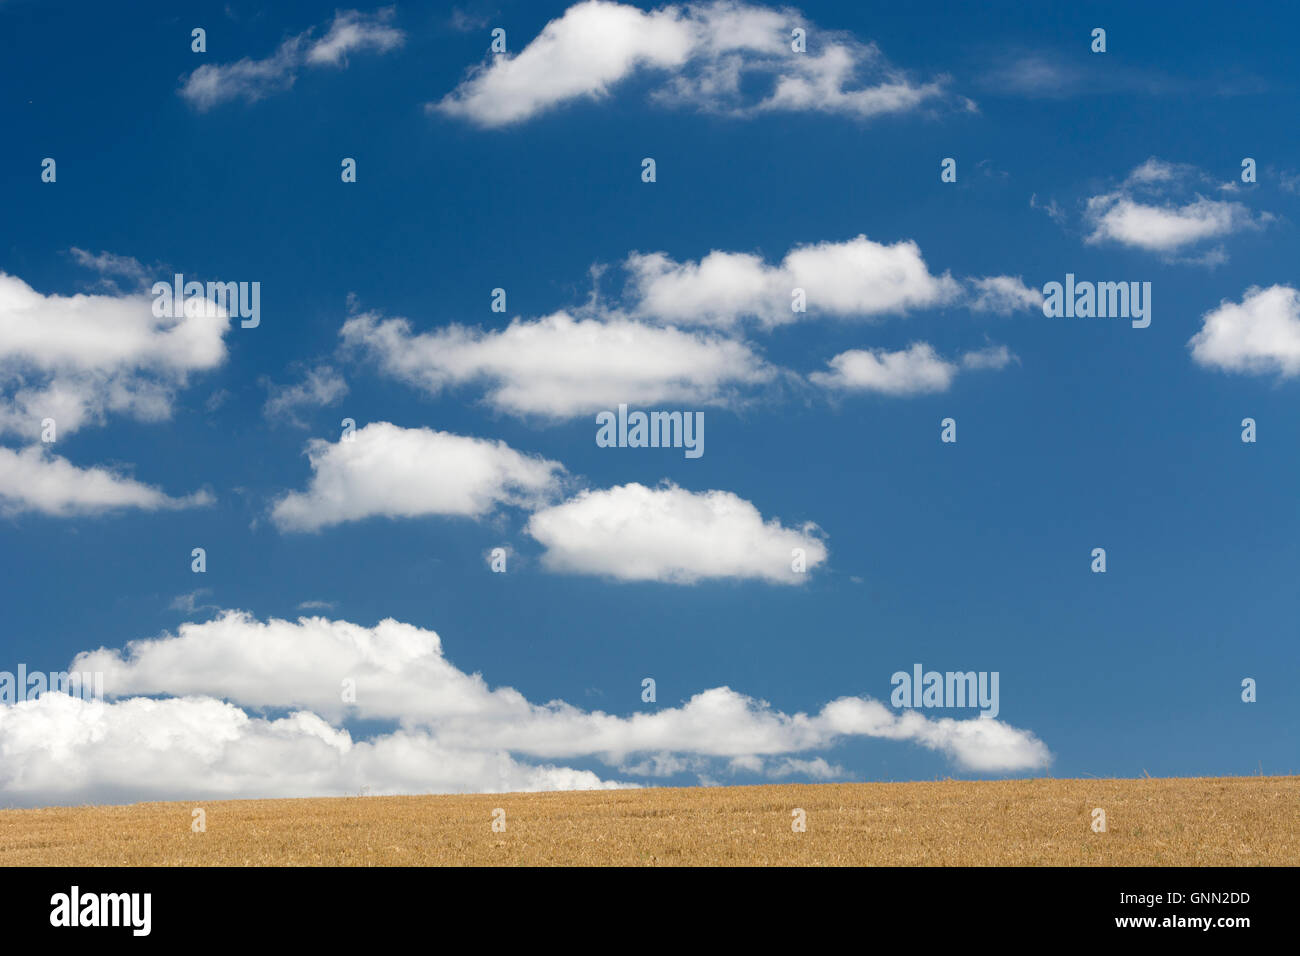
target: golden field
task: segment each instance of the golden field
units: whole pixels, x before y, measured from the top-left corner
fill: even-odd
[[[754,786],[472,795],[221,801],[0,811],[0,865],[328,865],[1054,865],[1300,865],[1300,777],[1237,778],[973,781]],[[206,832],[191,832],[192,811],[199,806],[206,812]],[[1092,832],[1092,810],[1105,809],[1107,833]],[[792,831],[792,810],[805,810],[806,832]],[[495,809],[505,810],[505,832],[491,829]]]

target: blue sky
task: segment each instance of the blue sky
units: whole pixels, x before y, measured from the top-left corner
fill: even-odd
[[[65,671],[76,657],[106,673],[106,705],[48,699],[0,704],[0,803],[586,786],[1011,776],[1181,776],[1295,772],[1300,326],[1295,260],[1300,171],[1290,8],[1251,18],[1227,5],[997,5],[705,4],[690,8],[505,3],[336,10],[332,4],[136,6],[10,2],[1,5],[5,133],[0,258],[0,525],[6,557],[0,671]],[[178,273],[202,281],[260,282],[260,325],[195,319],[183,349],[150,311],[150,285]],[[597,447],[595,414],[619,405],[704,413],[706,449]],[[925,669],[1000,673],[999,711],[891,708],[891,674]],[[1080,280],[1151,283],[1151,319],[1045,317],[1037,297],[1069,272]],[[806,574],[790,572],[791,543],[813,555]],[[342,680],[357,680],[356,703],[339,706]],[[488,566],[495,547],[509,551],[505,574]],[[807,312],[790,312],[792,288],[805,289]],[[495,27],[505,29],[506,54],[489,52]],[[940,441],[942,419],[956,420],[957,442]],[[192,548],[205,548],[207,571],[191,572]]]

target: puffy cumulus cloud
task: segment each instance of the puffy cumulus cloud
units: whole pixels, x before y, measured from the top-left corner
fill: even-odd
[[[1237,232],[1262,228],[1274,218],[1268,213],[1255,214],[1241,202],[1207,198],[1195,190],[1215,186],[1210,178],[1192,166],[1166,162],[1153,157],[1134,169],[1116,189],[1090,197],[1086,203],[1084,218],[1091,231],[1087,237],[1089,243],[1114,242],[1162,254],[1167,257],[1208,240],[1222,238]],[[1212,265],[1227,261],[1223,249],[1213,249],[1199,257],[1183,261]]]
[[[377,516],[412,517],[435,515],[482,517],[501,505],[531,507],[541,503],[558,491],[564,468],[556,462],[516,452],[503,442],[450,434],[425,428],[404,428],[385,422],[375,422],[342,437],[335,444],[315,438],[306,445],[312,473],[307,490],[288,493],[275,503],[270,517],[284,531],[314,531],[330,525]]]
[[[319,30],[309,30],[285,40],[271,56],[261,59],[244,58],[232,63],[202,65],[188,75],[180,88],[180,95],[196,109],[204,111],[227,101],[241,99],[251,103],[291,87],[303,67],[344,66],[349,54],[363,52],[383,53],[403,45],[405,34],[390,24],[395,10],[390,6],[367,15],[354,10],[338,11],[323,36],[316,36]]]
[[[1275,373],[1282,377],[1291,377],[1300,374],[1300,291],[1290,286],[1274,285],[1268,288],[1251,287],[1239,303],[1226,300],[1203,316],[1202,328],[1188,343],[1195,361],[1204,366],[1230,372],[1257,374]]]
[[[0,790],[8,804],[33,805],[136,802],[154,800],[355,795],[364,788],[375,794],[564,790],[613,788],[590,771],[521,763],[501,751],[459,751],[446,748],[428,733],[399,731],[359,742],[311,713],[300,712],[278,719],[257,718],[230,704],[211,698],[127,699],[112,703],[91,702],[55,693],[0,708]]]
[[[345,346],[362,349],[388,374],[435,394],[444,388],[476,382],[487,385],[487,400],[497,411],[562,419],[615,407],[621,403],[646,405],[665,402],[717,405],[731,404],[742,390],[772,380],[776,374],[747,344],[726,338],[648,325],[621,318],[576,318],[562,312],[532,321],[516,319],[504,330],[487,331],[455,325],[417,335],[405,319],[381,319],[369,314],[348,319],[340,333]]]
[[[973,370],[994,370],[1002,368],[1016,359],[1003,345],[966,353],[956,362],[941,358],[929,343],[914,343],[906,349],[894,351],[882,350],[851,350],[838,354],[828,362],[829,372],[814,372],[809,378],[813,383],[827,389],[876,392],[894,396],[906,396],[947,391],[961,368]]]
[[[896,715],[881,703],[870,699],[847,697],[828,703],[820,715],[824,731],[832,734],[877,736],[897,740],[909,740],[945,754],[965,770],[1004,773],[1033,768],[1040,769],[1050,765],[1051,755],[1046,745],[1032,734],[994,719],[978,718],[959,720],[952,718],[932,719],[912,709]]]
[[[0,273],[0,431],[37,438],[44,418],[53,418],[61,435],[102,419],[111,411],[149,422],[169,418],[175,392],[186,384],[189,374],[217,368],[226,358],[224,336],[231,323],[220,307],[187,309],[182,316],[155,317],[152,300],[147,294],[46,296],[15,276]]]
[[[594,0],[571,7],[561,18],[551,21],[518,55],[500,54],[470,72],[470,76],[452,93],[430,108],[471,120],[483,126],[501,126],[518,122],[569,100],[582,97],[595,98],[605,95],[609,86],[643,66],[663,68],[681,67],[691,55],[696,42],[692,27],[674,7],[645,13],[633,6]]]
[[[1199,197],[1187,204],[1158,206],[1146,204],[1116,193],[1089,198],[1087,212],[1093,230],[1088,239],[1091,243],[1109,240],[1154,251],[1169,252],[1204,239],[1222,236],[1259,225],[1252,213],[1241,203]]]
[[[825,561],[828,553],[815,524],[809,523],[797,528],[786,528],[776,519],[765,521],[755,505],[727,491],[692,492],[670,484],[655,489],[633,483],[608,489],[584,491],[569,500],[534,513],[526,526],[527,533],[544,545],[543,566],[555,571],[602,575],[622,580],[658,581],[687,584],[706,579],[753,579],[792,585],[804,583],[808,574],[792,570],[794,548],[803,550],[808,571]]]
[[[851,350],[838,354],[829,361],[830,372],[815,372],[809,377],[813,383],[828,388],[879,392],[898,396],[947,391],[957,372],[957,366],[940,358],[928,343],[915,343],[907,349],[892,352],[884,350]]]
[[[518,123],[568,102],[604,98],[617,83],[647,70],[666,78],[651,97],[662,104],[744,115],[777,110],[824,111],[865,118],[911,110],[944,96],[944,78],[917,83],[889,64],[876,46],[829,32],[809,29],[796,11],[773,9],[727,0],[642,11],[634,6],[601,0],[578,3],[550,23],[517,54],[498,54],[475,68],[453,92],[427,108],[490,128]],[[797,25],[806,28],[810,38],[807,53],[792,53],[791,32]]]
[[[119,509],[164,510],[206,505],[214,500],[208,492],[202,491],[178,498],[170,497],[157,488],[139,482],[127,476],[103,467],[82,468],[51,452],[44,445],[34,445],[17,451],[0,446],[0,512],[7,514],[34,512],[57,517],[99,513]]]
[[[1048,748],[1031,732],[989,718],[933,719],[914,711],[896,712],[868,697],[838,697],[814,713],[785,713],[725,686],[699,692],[680,705],[624,716],[580,709],[560,700],[536,705],[510,687],[491,688],[480,674],[465,674],[448,661],[437,633],[390,619],[371,627],[320,618],[260,621],[245,613],[227,610],[208,622],[183,624],[177,633],[78,655],[70,670],[103,672],[109,704],[84,703],[55,694],[0,709],[0,791],[35,800],[139,799],[190,796],[305,796],[355,792],[366,785],[376,792],[452,792],[603,787],[618,785],[553,762],[582,759],[599,761],[625,776],[658,777],[722,769],[781,777],[800,774],[823,780],[843,773],[816,753],[854,736],[910,742],[944,755],[963,771],[1009,773],[1042,769],[1052,761]],[[356,742],[340,726],[346,717],[397,723],[395,730]],[[283,719],[254,718],[244,711],[291,710]],[[341,704],[340,685],[354,680],[355,704]]]
[[[916,243],[907,239],[887,246],[861,235],[845,242],[824,242],[796,247],[778,265],[770,265],[757,255],[714,250],[699,261],[676,262],[664,253],[632,253],[625,262],[634,312],[640,316],[678,324],[730,325],[743,318],[753,318],[768,326],[790,323],[810,315],[872,317],[953,303],[963,295],[961,285],[948,274],[932,275]],[[794,289],[805,291],[807,313],[795,312],[792,307]]]

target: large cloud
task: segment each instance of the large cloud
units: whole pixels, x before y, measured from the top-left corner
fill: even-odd
[[[60,436],[102,418],[111,411],[149,422],[169,418],[175,392],[186,383],[188,375],[220,366],[226,356],[224,336],[231,322],[219,307],[189,309],[179,317],[155,317],[152,299],[146,294],[61,296],[40,294],[16,276],[0,273],[0,431],[38,438],[43,418],[54,418]]]
[[[728,0],[644,11],[626,4],[592,0],[571,6],[562,17],[552,21],[517,54],[501,53],[474,69],[454,91],[428,108],[493,128],[520,122],[565,103],[605,97],[613,86],[641,71],[654,71],[669,78],[652,96],[658,102],[743,115],[775,110],[828,111],[864,118],[910,110],[943,95],[943,78],[918,84],[889,65],[875,46],[810,28],[796,11],[779,11]],[[796,26],[808,30],[807,52],[793,53],[791,33]],[[756,83],[764,87],[757,96],[750,92]]]
[[[530,506],[538,504],[557,491],[563,467],[556,462],[519,453],[502,442],[449,434],[425,428],[404,428],[385,422],[374,422],[332,443],[315,438],[306,446],[313,473],[307,490],[284,495],[273,507],[272,518],[282,530],[315,531],[325,526],[377,516],[410,517],[433,515],[481,517],[501,505]]]
[[[6,802],[31,805],[131,802],[154,800],[290,797],[442,792],[490,792],[589,789],[617,786],[588,771],[520,763],[503,751],[448,749],[428,733],[399,731],[359,742],[311,713],[300,712],[278,719],[255,718],[232,704],[205,697],[153,700],[139,697],[108,704],[84,701],[61,694],[45,694],[36,700],[0,707],[0,790]]]
[[[291,87],[302,67],[343,66],[349,54],[359,52],[383,53],[402,45],[406,35],[390,24],[394,10],[390,7],[371,14],[362,14],[355,10],[337,11],[324,36],[313,36],[319,31],[309,30],[285,40],[272,55],[263,59],[244,58],[232,63],[202,65],[187,76],[180,90],[181,96],[197,109],[204,111],[224,102],[237,99],[253,102]]]
[[[1300,291],[1290,286],[1276,285],[1267,288],[1251,287],[1239,303],[1225,301],[1204,315],[1202,328],[1189,342],[1194,360],[1201,365],[1231,372],[1262,374],[1275,373],[1285,378],[1300,374]]]
[[[785,713],[725,686],[704,690],[682,704],[623,717],[554,701],[537,706],[509,687],[491,689],[481,676],[465,674],[446,659],[437,633],[388,619],[371,628],[322,618],[262,621],[230,610],[207,622],[183,624],[177,634],[131,643],[124,652],[102,649],[77,656],[73,671],[104,671],[109,703],[86,703],[55,694],[0,708],[0,793],[26,803],[226,796],[309,796],[359,792],[485,792],[613,786],[594,773],[551,764],[556,760],[593,759],[634,777],[722,767],[782,777],[796,771],[823,778],[836,772],[821,757],[799,758],[855,736],[912,743],[945,755],[964,771],[1006,773],[1045,768],[1052,755],[1033,734],[991,718],[933,719],[913,710],[899,713],[866,696],[837,698],[814,713]],[[345,716],[398,723],[396,728],[359,742],[339,727]],[[355,703],[341,703],[342,681],[355,681]],[[278,719],[247,714],[268,709],[293,711]]]
[[[557,571],[605,575],[621,580],[650,580],[689,584],[704,579],[755,579],[784,584],[803,584],[808,572],[826,559],[827,551],[814,524],[789,529],[774,519],[765,522],[755,505],[728,491],[691,492],[670,484],[656,489],[634,483],[603,490],[587,491],[570,500],[534,513],[528,521],[527,532],[544,545],[543,565]],[[806,571],[793,571],[794,549],[803,549]]]
[[[534,321],[516,320],[503,330],[487,331],[454,325],[432,332],[415,334],[406,320],[360,315],[347,321],[340,332],[345,345],[363,349],[389,374],[434,393],[448,387],[480,381],[488,386],[488,402],[500,411],[551,418],[573,417],[616,407],[621,403],[645,405],[666,402],[718,405],[727,404],[739,390],[773,379],[775,373],[746,344],[729,339],[618,319],[577,319],[561,312]]]

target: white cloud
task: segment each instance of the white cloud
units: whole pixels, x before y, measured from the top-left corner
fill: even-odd
[[[792,311],[793,289],[804,289],[808,314],[871,317],[952,303],[963,294],[959,283],[946,273],[937,277],[930,272],[916,243],[907,240],[884,246],[861,235],[845,242],[823,242],[793,248],[779,265],[768,265],[760,256],[714,250],[701,260],[678,263],[662,252],[629,255],[624,265],[631,276],[630,291],[637,315],[680,324],[729,325],[749,316],[769,326],[799,321],[805,314]]]
[[[1038,201],[1036,193],[1031,195],[1029,204],[1032,209],[1040,209],[1046,213],[1051,219],[1059,225],[1063,225],[1066,219],[1066,213],[1060,207],[1054,198],[1045,203]]]
[[[1035,310],[1041,308],[1043,297],[1041,290],[1027,286],[1021,277],[998,276],[968,280],[975,291],[968,307],[973,311],[1006,314],[1023,309]]]
[[[220,308],[190,310],[193,315],[154,317],[149,295],[43,295],[18,278],[0,272],[0,431],[37,438],[44,418],[54,418],[60,436],[103,418],[109,412],[127,414],[146,422],[169,418],[175,392],[186,384],[188,375],[220,366],[226,356],[224,336],[231,322]]]
[[[1161,160],[1154,156],[1149,158],[1130,172],[1127,178],[1129,184],[1171,183],[1184,178],[1195,176],[1196,172],[1195,168],[1186,164],[1177,164]]]
[[[422,428],[406,429],[386,422],[374,422],[333,443],[314,438],[306,447],[313,474],[306,492],[291,492],[275,502],[271,519],[284,531],[315,531],[327,526],[376,516],[411,517],[434,515],[482,517],[501,505],[534,506],[558,491],[563,467],[556,462],[519,453],[502,442],[462,436]]]
[[[819,55],[795,60],[793,64],[782,64],[782,70],[792,65],[795,69],[778,76],[772,95],[756,107],[763,112],[780,110],[837,112],[861,118],[869,118],[884,114],[909,111],[943,95],[944,81],[915,84],[896,72],[871,87],[846,90],[865,63],[879,55],[874,47],[858,48],[832,44]]]
[[[911,742],[945,755],[964,771],[1010,773],[1045,768],[1052,754],[1033,734],[992,719],[931,719],[915,711],[896,713],[874,698],[842,697],[811,713],[788,714],[724,686],[702,691],[679,706],[622,716],[580,709],[562,701],[534,705],[511,687],[491,688],[480,675],[463,673],[446,659],[437,633],[389,619],[372,628],[321,618],[259,621],[241,612],[227,611],[208,622],[183,624],[176,635],[132,642],[124,652],[102,649],[78,655],[69,670],[102,672],[110,703],[87,703],[56,694],[0,708],[0,794],[22,803],[131,801],[149,799],[334,795],[360,792],[487,792],[615,786],[594,773],[529,761],[596,760],[634,777],[706,772],[718,760],[732,771],[831,778],[843,772],[814,754],[852,736]],[[397,722],[395,729],[358,742],[339,726],[346,713],[353,718]],[[344,679],[355,680],[356,704],[343,706],[339,689]],[[252,717],[246,711],[291,710],[280,719]]]
[[[271,56],[260,60],[244,58],[232,63],[202,65],[187,76],[179,92],[196,109],[204,111],[229,100],[242,99],[251,103],[291,87],[303,67],[344,66],[349,52],[383,53],[402,45],[406,35],[389,24],[395,10],[390,7],[366,15],[354,10],[337,12],[325,36],[313,40],[313,29],[286,39]]]
[[[545,546],[542,564],[553,571],[605,575],[622,580],[658,581],[689,584],[704,579],[753,579],[793,585],[804,583],[808,574],[792,571],[792,549],[803,548],[808,573],[827,558],[827,550],[814,524],[788,529],[775,519],[764,521],[756,506],[732,493],[718,490],[694,493],[671,484],[656,489],[633,483],[608,489],[584,491],[572,499],[532,514],[526,532]]]
[[[263,409],[264,415],[271,420],[278,420],[305,427],[303,422],[297,417],[297,411],[302,408],[327,406],[337,404],[349,391],[347,384],[341,375],[330,366],[318,366],[307,371],[302,382],[291,385],[269,385],[268,398]]]
[[[83,514],[94,514],[117,509],[132,508],[147,510],[176,509],[211,504],[212,496],[203,490],[181,498],[170,497],[158,489],[103,467],[80,468],[41,445],[33,445],[18,451],[0,446],[0,512],[10,514],[33,512],[60,517]]]
[[[1093,243],[1111,241],[1168,256],[1195,244],[1246,230],[1262,228],[1274,218],[1266,213],[1257,215],[1241,202],[1210,199],[1194,191],[1198,187],[1213,186],[1213,181],[1192,166],[1167,162],[1151,157],[1132,171],[1117,189],[1089,197],[1083,218],[1091,230],[1086,241]],[[1207,254],[1184,261],[1205,265],[1215,265],[1227,260],[1222,250],[1212,250]]]
[[[199,603],[204,596],[211,593],[211,589],[205,588],[200,588],[193,591],[176,596],[169,604],[169,609],[189,614],[193,614],[197,611],[212,609],[220,610],[220,608],[213,605],[204,605]]]
[[[623,319],[575,319],[562,311],[538,320],[515,320],[504,330],[486,331],[453,325],[428,333],[414,334],[407,320],[360,315],[347,321],[340,332],[345,345],[361,348],[375,358],[386,373],[433,393],[452,386],[481,382],[488,386],[487,400],[495,409],[518,415],[566,418],[615,407],[620,403],[647,405],[665,402],[723,405],[733,402],[739,390],[772,380],[775,374],[744,342],[649,325]]]
[[[403,45],[406,35],[400,30],[388,25],[394,13],[394,7],[388,7],[367,15],[354,10],[337,12],[326,35],[309,46],[306,51],[305,62],[312,65],[324,65],[339,66],[344,64],[347,56],[354,52],[369,52],[384,53]]]
[[[972,370],[999,370],[1015,360],[1015,356],[1004,346],[994,346],[966,353],[957,361],[942,359],[928,343],[914,343],[906,349],[895,351],[883,350],[850,350],[834,356],[828,363],[830,371],[811,373],[809,381],[824,388],[851,391],[870,391],[899,397],[947,391],[961,368]]]
[[[148,270],[135,258],[102,251],[97,255],[76,247],[71,247],[70,253],[79,265],[92,270],[100,274],[99,286],[115,294],[120,292],[114,277],[128,279],[130,288],[138,288],[147,284],[149,276]]]
[[[962,356],[962,364],[965,368],[975,370],[999,370],[1019,359],[1005,346],[990,346],[982,349],[966,353]]]
[[[1251,287],[1239,303],[1225,301],[1204,315],[1202,328],[1189,342],[1194,360],[1201,365],[1231,372],[1258,374],[1276,373],[1282,377],[1300,376],[1300,291],[1290,286],[1276,285],[1267,288]]]
[[[915,343],[906,349],[892,352],[885,350],[851,350],[838,354],[829,361],[830,372],[815,372],[809,377],[813,383],[828,388],[877,392],[898,396],[947,391],[957,372],[957,366],[937,356],[932,346],[926,343]]]
[[[888,64],[875,46],[811,28],[808,52],[792,53],[791,32],[795,26],[809,27],[795,10],[775,10],[727,0],[643,11],[627,4],[590,0],[571,7],[516,54],[496,54],[473,70],[452,93],[427,107],[489,128],[514,124],[576,99],[603,99],[618,82],[645,71],[667,74],[667,82],[652,94],[658,102],[742,115],[774,110],[830,110],[862,118],[913,109],[943,95],[944,78],[917,84]],[[748,91],[756,80],[765,90],[757,96]]]
[[[336,602],[320,600],[307,600],[299,603],[295,608],[299,610],[331,610],[336,606]]]
[[[846,770],[842,766],[829,764],[824,758],[820,757],[809,760],[787,757],[766,768],[765,772],[769,777],[780,779],[795,775],[799,775],[818,780],[832,780],[846,777]]]
[[[293,797],[442,792],[504,792],[615,787],[588,771],[518,763],[505,752],[450,750],[426,733],[399,731],[360,742],[311,713],[299,712],[277,720],[253,717],[231,704],[204,697],[152,700],[138,697],[108,704],[84,701],[61,694],[45,694],[36,700],[0,707],[0,790],[6,802],[31,805],[140,802],[154,800]]]
[[[1094,242],[1109,240],[1153,251],[1169,252],[1205,239],[1224,236],[1247,228],[1257,228],[1259,224],[1251,212],[1243,204],[1200,197],[1183,205],[1156,206],[1142,203],[1116,193],[1089,198],[1086,214],[1093,227],[1087,241]]]

